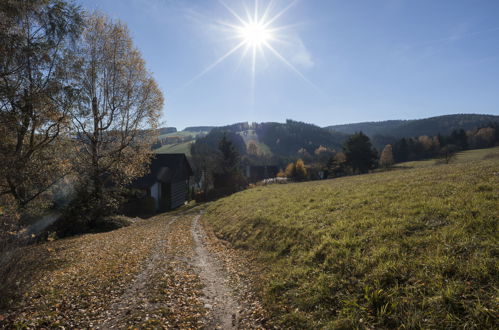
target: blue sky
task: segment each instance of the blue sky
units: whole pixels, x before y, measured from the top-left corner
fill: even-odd
[[[91,10],[97,9],[127,24],[134,40],[165,96],[163,126],[174,126],[181,129],[187,126],[208,125],[222,125],[245,121],[283,121],[289,118],[323,126],[354,122],[420,118],[455,113],[485,113],[499,115],[499,0],[298,0],[273,0],[269,17],[292,5],[272,23],[272,28],[283,27],[269,43],[282,58],[267,49],[256,57],[254,76],[252,58],[239,49],[209,70],[210,66],[241,42],[235,31],[222,23],[239,24],[237,20],[219,0],[75,0],[84,8]],[[224,4],[243,17],[245,7],[253,11],[255,0],[226,0]],[[269,0],[258,0],[260,17]]]

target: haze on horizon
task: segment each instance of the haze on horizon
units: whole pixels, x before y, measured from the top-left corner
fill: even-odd
[[[477,2],[448,0],[432,1],[383,0],[375,2],[345,1],[236,0],[232,1],[204,0],[181,1],[171,0],[76,0],[88,11],[99,10],[127,24],[138,47],[165,96],[164,125],[180,128],[199,125],[216,126],[247,121],[283,121],[290,118],[323,126],[346,123],[395,119],[414,119],[456,113],[499,114],[499,2],[491,0]],[[271,36],[257,25],[243,27],[254,18],[270,21]],[[264,38],[270,49],[253,38]]]

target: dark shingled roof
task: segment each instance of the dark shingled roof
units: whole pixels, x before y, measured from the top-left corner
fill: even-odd
[[[178,154],[156,154],[152,160],[150,165],[150,169],[149,173],[133,182],[130,186],[137,188],[149,188],[155,183],[159,181],[164,183],[171,182],[173,178],[177,178],[182,172],[182,168],[186,166],[186,174],[190,177],[193,173],[192,169],[184,153],[180,153]]]

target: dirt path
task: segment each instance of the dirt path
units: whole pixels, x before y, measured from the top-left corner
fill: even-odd
[[[122,327],[121,321],[126,319],[133,311],[144,310],[151,310],[153,306],[148,300],[146,296],[147,291],[146,287],[152,280],[155,273],[166,271],[165,262],[169,259],[165,248],[167,245],[167,239],[170,233],[170,226],[177,220],[177,216],[162,225],[155,238],[154,249],[151,256],[144,263],[142,271],[136,275],[135,279],[129,283],[129,285],[118,301],[110,305],[109,309],[105,311],[102,317],[105,320],[98,323],[102,323],[96,326],[97,329],[114,329]]]
[[[32,246],[23,251],[19,267],[32,267],[33,275],[17,285],[20,299],[8,310],[0,312],[0,328],[61,328],[126,329],[130,328],[197,329],[240,329],[263,328],[263,312],[248,283],[240,273],[241,268],[251,269],[245,262],[249,259],[216,238],[209,228],[205,230],[201,212],[192,210],[182,213],[170,214],[166,213],[121,229],[106,233],[87,235]]]
[[[194,263],[199,269],[199,275],[202,282],[205,286],[203,290],[204,296],[205,307],[209,309],[209,320],[208,327],[215,328],[229,329],[238,328],[238,315],[241,308],[234,296],[230,287],[227,275],[217,261],[206,248],[206,235],[203,228],[199,223],[200,214],[193,218],[192,225],[192,234],[194,238],[196,256],[195,254]]]

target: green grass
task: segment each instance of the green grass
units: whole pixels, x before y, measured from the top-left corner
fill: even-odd
[[[188,142],[176,144],[172,144],[164,145],[154,151],[155,153],[160,154],[181,153],[185,153],[186,155],[190,155],[190,147],[193,142],[194,141],[190,141]]]
[[[495,156],[499,148],[461,153],[453,164],[434,165],[414,163],[405,169],[323,181],[259,187],[238,193],[213,203],[207,208],[207,216],[218,236],[232,242],[236,248],[254,250],[265,269],[260,293],[275,325],[288,328],[493,328],[498,326],[499,232],[499,157]]]
[[[197,135],[203,134],[207,134],[209,132],[207,131],[194,132],[192,131],[176,131],[178,132],[174,132],[166,134],[159,135],[159,138],[176,137],[182,137],[180,138],[187,137],[191,137],[196,138]]]
[[[460,163],[479,160],[494,158],[499,158],[499,147],[493,147],[495,148],[480,149],[465,151],[457,153],[455,158],[451,160],[451,163]],[[430,159],[430,160],[406,162],[397,164],[396,167],[409,168],[413,168],[433,166],[437,164],[443,162],[440,160]]]

